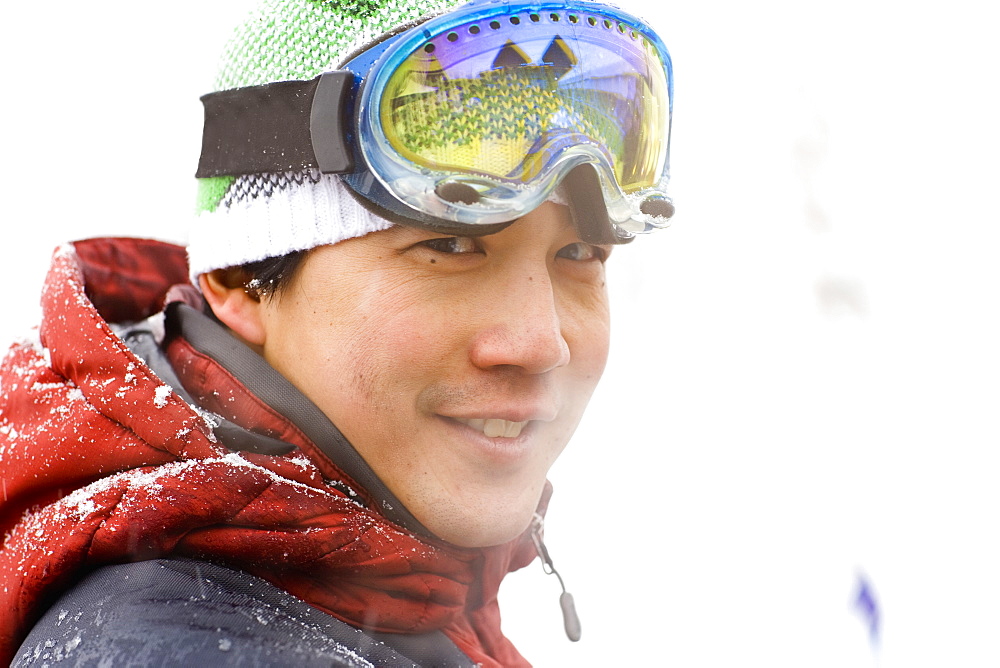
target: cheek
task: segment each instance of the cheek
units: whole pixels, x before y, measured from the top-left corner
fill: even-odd
[[[340,358],[341,373],[350,380],[353,404],[363,403],[366,408],[406,409],[400,404],[414,398],[429,382],[445,373],[454,364],[447,352],[462,348],[456,343],[454,331],[440,326],[434,314],[411,308],[393,308],[388,304],[370,303],[370,308],[356,314],[354,324],[345,335],[344,344],[336,355]]]
[[[608,356],[608,339],[605,332],[592,334],[592,338],[586,341],[586,345],[578,346],[574,352],[576,363],[573,373],[573,381],[570,390],[577,408],[577,419],[579,419],[590,400],[603,374]]]
[[[579,307],[563,314],[564,335],[570,348],[573,362],[576,367],[576,373],[580,380],[590,383],[591,387],[597,383],[602,375],[608,358],[610,343],[610,315],[606,295],[602,293],[595,294],[589,299],[579,302]]]
[[[378,373],[379,357],[378,339],[373,333],[377,327],[369,324],[370,314],[349,304],[324,300],[322,293],[282,303],[282,310],[274,320],[276,324],[269,333],[263,353],[267,361],[290,380],[340,427],[371,401],[371,391]]]

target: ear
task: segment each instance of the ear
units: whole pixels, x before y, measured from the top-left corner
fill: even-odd
[[[217,318],[247,343],[256,346],[262,346],[266,338],[263,313],[265,306],[258,296],[247,290],[246,285],[247,277],[245,272],[237,268],[229,268],[216,270],[199,275],[199,284],[202,292]]]

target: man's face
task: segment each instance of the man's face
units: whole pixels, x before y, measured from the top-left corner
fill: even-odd
[[[265,339],[262,349],[265,358],[325,412],[414,516],[439,537],[464,547],[502,544],[525,530],[537,505],[548,469],[569,440],[603,371],[608,351],[609,321],[604,265],[608,249],[581,243],[566,208],[547,202],[500,233],[479,238],[449,237],[402,226],[310,251],[288,288],[263,304]]]

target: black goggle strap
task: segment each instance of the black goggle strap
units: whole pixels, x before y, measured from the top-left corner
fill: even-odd
[[[277,173],[315,168],[324,173],[347,173],[353,171],[355,162],[347,132],[349,103],[356,76],[351,71],[332,71],[308,81],[286,81],[216,92],[202,96],[205,115],[201,156],[196,176],[200,178],[261,173]]]

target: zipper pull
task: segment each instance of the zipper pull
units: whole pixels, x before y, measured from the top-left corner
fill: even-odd
[[[560,597],[560,605],[563,617],[565,631],[569,639],[574,642],[579,641],[581,634],[581,624],[575,608],[573,596],[567,591],[563,580],[555,568],[551,558],[543,542],[542,536],[543,528],[543,521],[542,516],[536,513],[532,522],[531,537],[542,563],[543,571],[547,574],[554,574],[557,578],[562,589]]]

